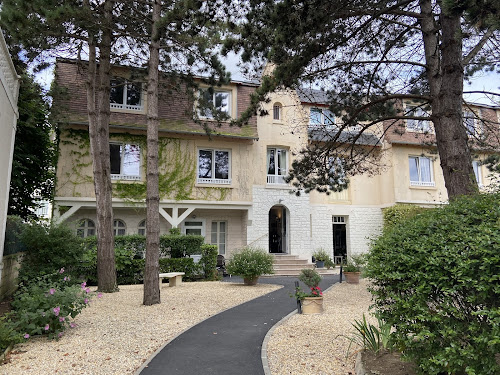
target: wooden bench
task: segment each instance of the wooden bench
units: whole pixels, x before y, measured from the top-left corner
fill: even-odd
[[[162,279],[165,278],[169,279],[169,287],[174,287],[181,284],[182,282],[182,276],[186,274],[183,272],[171,272],[169,273],[161,273],[159,274],[160,284],[162,283]]]

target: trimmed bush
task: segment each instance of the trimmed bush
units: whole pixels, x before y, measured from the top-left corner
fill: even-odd
[[[262,249],[258,248],[245,247],[241,250],[232,254],[226,266],[227,272],[230,274],[242,276],[244,278],[251,278],[260,276],[264,274],[274,274],[273,265],[274,260],[273,256]]]
[[[500,352],[500,193],[476,195],[460,198],[441,208],[426,210],[410,220],[395,223],[393,229],[385,233],[372,243],[366,270],[373,283],[372,291],[380,317],[395,329],[393,336],[397,347],[402,350],[404,355],[415,360],[422,374],[473,374],[492,375],[500,373],[500,367],[495,360],[495,355]]]
[[[217,274],[216,270],[217,262],[218,250],[217,245],[203,244],[201,247],[201,252],[202,256],[199,263],[200,266],[206,279],[213,280],[217,278],[216,274]]]
[[[180,258],[191,255],[196,254],[201,254],[201,247],[203,244],[205,239],[203,236],[193,235],[184,235],[171,234],[160,236],[160,246],[162,255],[166,255],[170,254],[171,258]]]
[[[185,274],[184,278],[191,279],[195,279],[199,273],[199,265],[195,264],[193,258],[163,258],[159,260],[160,273],[177,272],[184,272]]]
[[[425,209],[416,205],[408,204],[396,204],[396,205],[383,209],[383,214],[384,230],[389,230],[397,224],[401,222],[412,218],[422,212]]]
[[[115,236],[114,240],[115,248],[120,248],[132,251],[133,256],[135,259],[139,259],[144,258],[146,245],[146,237],[141,235],[126,235],[124,236]],[[84,239],[84,248],[87,250],[97,250],[97,236],[89,236]]]

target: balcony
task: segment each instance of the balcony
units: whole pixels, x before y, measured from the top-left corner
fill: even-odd
[[[267,184],[274,185],[288,185],[284,178],[287,176],[277,175],[267,175]]]
[[[412,186],[425,187],[433,187],[435,186],[435,182],[433,181],[410,181],[410,185]]]
[[[206,178],[197,178],[197,183],[200,184],[209,184],[226,185],[230,185],[231,183],[231,179],[226,179]]]

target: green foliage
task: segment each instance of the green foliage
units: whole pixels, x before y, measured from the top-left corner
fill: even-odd
[[[312,255],[315,259],[317,261],[321,261],[325,262],[330,259],[331,261],[331,259],[328,254],[324,249],[320,248],[316,250],[315,250]]]
[[[299,275],[298,279],[304,283],[304,284],[310,288],[317,287],[321,281],[321,277],[318,272],[313,269],[302,269]]]
[[[0,354],[4,352],[10,345],[16,344],[22,341],[22,335],[14,329],[14,325],[11,319],[11,314],[10,314],[0,317]]]
[[[201,252],[202,256],[200,260],[199,264],[203,272],[205,278],[211,280],[216,279],[216,271],[218,251],[217,245],[203,244],[201,247]]]
[[[4,255],[8,255],[17,253],[22,252],[26,250],[26,246],[21,240],[22,231],[25,226],[27,226],[19,216],[7,216],[6,225],[4,247]]]
[[[180,235],[181,233],[180,228],[176,227],[172,227],[171,229],[170,227],[169,233],[172,235]]]
[[[328,269],[333,268],[337,267],[336,266],[331,258],[328,258],[325,262],[325,264],[324,262],[326,268]]]
[[[76,285],[70,282],[69,276],[62,272],[46,275],[37,278],[28,285],[21,286],[15,295],[12,303],[13,313],[13,328],[17,331],[23,334],[25,338],[36,335],[48,334],[52,338],[59,338],[68,327],[73,324],[69,321],[78,315],[88,304],[93,295],[83,282],[81,285]]]
[[[48,110],[48,105],[45,100],[40,85],[36,83],[30,74],[22,73],[18,101],[19,117],[17,122],[16,139],[14,148],[10,186],[8,215],[17,215],[26,220],[35,217],[35,210],[39,206],[38,199],[51,200],[53,195],[55,163],[56,159],[56,151],[54,142],[51,138],[52,126],[47,120]],[[37,198],[33,195],[36,190]]]
[[[198,278],[199,268],[192,258],[162,258],[159,260],[160,270],[161,273],[176,272],[184,272],[185,274],[184,278],[189,279],[194,279]]]
[[[410,204],[397,204],[383,210],[384,230],[389,230],[402,221],[407,220],[412,218],[423,211],[424,209],[418,206]]]
[[[160,247],[162,255],[170,254],[172,258],[179,258],[195,254],[201,254],[201,246],[204,242],[204,237],[196,235],[173,235],[164,235],[160,236]]]
[[[259,248],[246,247],[232,254],[226,265],[227,272],[230,274],[237,275],[247,278],[251,278],[265,274],[274,274],[273,265],[274,259],[272,255]]]
[[[348,258],[346,263],[343,267],[343,271],[346,272],[361,272],[362,269],[366,262],[366,257],[363,253],[358,255],[352,255],[352,256]]]
[[[363,320],[356,320],[352,324],[355,329],[355,333],[350,338],[351,343],[350,344],[346,356],[348,356],[352,343],[356,343],[364,349],[373,352],[374,354],[378,354],[383,350],[392,350],[393,347],[391,339],[391,326],[378,317],[378,327],[366,321],[365,315],[363,313]]]
[[[455,199],[450,204],[440,208],[427,210],[410,220],[396,223],[392,231],[387,231],[373,242],[366,270],[373,283],[372,292],[375,298],[375,305],[382,319],[395,328],[394,336],[395,344],[408,357],[415,360],[421,372],[427,374],[458,373],[492,375],[500,373],[500,368],[494,357],[500,351],[500,282],[500,192],[492,194],[483,194]]]
[[[25,284],[29,284],[33,279],[39,276],[52,274],[64,268],[71,277],[76,280],[78,275],[77,267],[82,259],[81,239],[75,235],[73,230],[63,225],[50,225],[35,223],[31,223],[30,225],[26,225],[21,234],[21,240],[26,247],[19,274],[19,281]]]

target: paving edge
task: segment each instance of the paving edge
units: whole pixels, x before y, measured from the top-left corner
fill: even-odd
[[[160,352],[169,344],[174,340],[195,326],[202,323],[207,320],[215,316],[231,309],[245,303],[261,297],[268,294],[273,292],[270,292],[263,295],[237,305],[231,307],[221,311],[202,320],[194,325],[187,328],[180,332],[162,345],[152,354],[149,357],[139,368],[135,370],[134,375],[139,375]],[[271,285],[278,285],[281,287],[278,289],[274,291],[276,291],[285,287],[283,285],[275,284],[268,284]]]
[[[367,375],[371,374],[371,372],[369,373],[366,372],[361,358],[361,353],[360,351],[357,355],[355,365],[355,374],[358,375]]]
[[[274,325],[271,328],[267,333],[263,341],[261,348],[261,357],[263,369],[265,375],[272,375],[269,365],[267,354],[267,349],[268,343],[272,335],[276,328],[277,328],[283,324],[294,315],[298,313],[296,309],[284,317],[278,322]],[[339,282],[336,282],[326,289],[324,292],[327,292]]]

